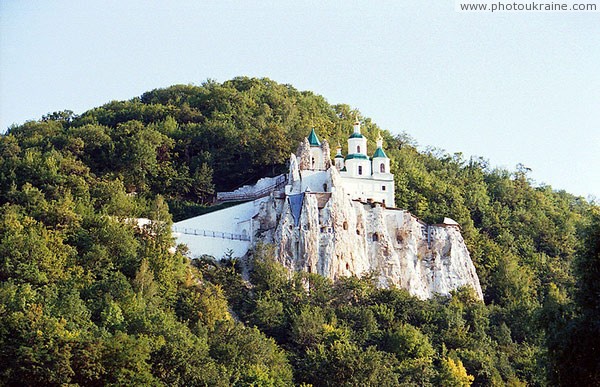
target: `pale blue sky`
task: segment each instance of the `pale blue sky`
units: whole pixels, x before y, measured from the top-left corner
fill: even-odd
[[[0,127],[3,131],[11,124],[36,119],[49,112],[67,109],[79,113],[112,100],[129,99],[151,89],[179,83],[200,84],[208,78],[223,81],[239,75],[265,77],[325,96],[330,103],[348,103],[392,133],[408,132],[423,148],[428,145],[489,159],[491,164],[512,170],[519,161],[532,169],[532,179],[579,195],[600,197],[600,13],[513,13],[507,14],[455,13],[453,0],[413,1],[50,1],[0,0]]]

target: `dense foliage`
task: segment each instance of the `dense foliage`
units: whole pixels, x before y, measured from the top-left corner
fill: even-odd
[[[346,105],[331,105],[322,97],[265,79],[238,78],[222,83],[209,81],[200,86],[175,86],[151,91],[129,101],[115,101],[77,116],[66,110],[9,129],[0,142],[0,385],[246,385],[269,386],[309,383],[315,385],[548,385],[600,385],[600,287],[600,210],[597,206],[565,192],[532,184],[524,167],[512,172],[488,167],[487,161],[432,149],[419,151],[411,137],[382,131],[396,178],[396,204],[433,223],[447,215],[459,221],[482,283],[486,303],[475,300],[469,289],[458,290],[451,299],[418,300],[399,289],[375,289],[369,279],[350,278],[335,282],[305,272],[291,276],[275,263],[268,245],[254,251],[250,283],[242,279],[236,259],[188,261],[184,246],[174,247],[170,232],[171,220],[209,211],[214,192],[233,188],[284,171],[287,158],[312,126],[331,143],[345,142],[357,112]],[[362,127],[371,142],[380,129],[366,117]],[[139,228],[134,218],[149,217],[153,223]]]

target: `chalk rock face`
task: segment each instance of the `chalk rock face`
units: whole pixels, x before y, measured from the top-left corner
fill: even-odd
[[[364,203],[350,199],[336,182],[337,172],[328,172],[328,179],[331,185],[331,192],[316,192],[290,193],[278,198],[274,196],[264,202],[258,214],[258,239],[275,245],[279,261],[291,270],[317,273],[334,279],[344,276],[372,274],[381,287],[395,286],[406,289],[412,294],[423,299],[429,298],[436,294],[447,295],[451,291],[463,286],[471,286],[479,297],[483,298],[479,280],[458,226],[454,224],[426,225],[407,211],[385,207],[378,203]]]

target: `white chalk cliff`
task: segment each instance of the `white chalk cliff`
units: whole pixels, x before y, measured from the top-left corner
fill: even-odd
[[[406,289],[413,295],[423,299],[439,294],[445,295],[462,286],[472,286],[479,298],[483,298],[478,276],[460,231],[458,224],[449,219],[438,225],[427,225],[405,210],[385,207],[382,203],[353,200],[344,189],[339,173],[334,166],[324,171],[299,170],[293,154],[286,192],[275,192],[269,199],[263,201],[254,221],[257,240],[275,245],[278,259],[283,265],[292,270],[316,273],[335,279],[344,276],[372,274],[381,287],[395,286]]]

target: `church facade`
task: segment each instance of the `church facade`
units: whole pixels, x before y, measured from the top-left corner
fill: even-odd
[[[292,155],[290,163],[290,175],[288,179],[289,184],[286,188],[286,194],[298,193],[307,191],[318,192],[328,192],[340,186],[352,200],[381,203],[388,207],[395,207],[394,196],[394,177],[390,170],[390,160],[384,152],[381,134],[377,140],[377,148],[370,157],[367,146],[367,139],[361,132],[360,122],[354,122],[354,129],[347,141],[348,145],[348,153],[345,157],[342,153],[342,148],[339,144],[332,164],[330,157],[330,150],[328,140],[320,141],[314,129],[312,129],[308,137],[300,144],[296,155]],[[333,168],[338,176],[334,185],[331,174]]]

